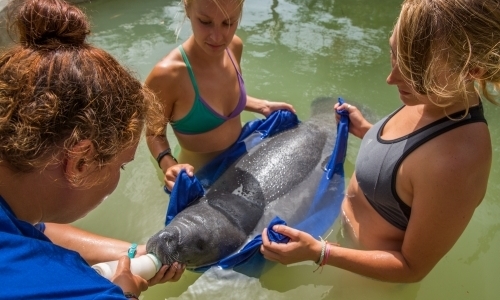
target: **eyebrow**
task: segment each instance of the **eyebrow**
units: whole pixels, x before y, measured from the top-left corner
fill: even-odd
[[[225,21],[229,20],[232,23],[237,21],[240,17],[240,15],[236,16],[230,16],[226,18],[225,17]],[[212,19],[211,16],[204,14],[203,12],[199,12],[199,14],[201,17],[205,17],[211,19]]]

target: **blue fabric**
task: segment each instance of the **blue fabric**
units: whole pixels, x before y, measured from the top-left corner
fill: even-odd
[[[45,227],[43,223],[36,227],[26,222],[17,219],[4,199],[0,195],[0,276],[2,299],[21,299],[25,300],[34,299],[40,300],[47,299],[125,299],[121,289],[94,271],[83,259],[78,253],[65,249],[54,244],[39,230]]]
[[[240,251],[221,260],[217,265],[225,269],[232,268],[246,274],[246,275],[256,277],[261,274],[266,262],[259,250],[262,243],[262,236],[259,234],[244,246]],[[275,217],[267,227],[268,236],[270,241],[278,243],[288,243],[289,238],[273,230],[273,225],[288,225],[285,221],[278,217]]]
[[[191,177],[187,174],[184,168],[178,175],[177,179],[171,194],[169,204],[167,210],[167,214],[165,222],[166,227],[178,213],[188,206],[191,202],[196,200],[204,195],[204,190],[196,176]],[[168,190],[165,188],[166,192]]]
[[[246,123],[243,127],[239,137],[235,143],[211,161],[197,172],[194,177],[189,177],[183,169],[178,175],[173,190],[170,192],[164,185],[164,191],[170,195],[170,199],[165,220],[165,225],[168,225],[175,216],[192,202],[204,195],[204,190],[211,186],[224,172],[233,163],[241,156],[252,148],[260,143],[263,139],[285,130],[295,127],[300,122],[295,114],[286,110],[280,110],[273,112],[267,119],[257,119]]]
[[[294,227],[299,230],[307,232],[315,237],[320,236],[332,225],[332,217],[334,221],[338,216],[340,212],[341,206],[345,193],[344,165],[347,149],[347,143],[349,132],[349,119],[347,111],[342,110],[337,113],[341,116],[340,121],[337,125],[337,133],[335,145],[331,156],[326,168],[325,173],[318,186],[314,198],[313,202],[305,219]],[[340,105],[344,103],[343,98],[338,99]]]
[[[241,156],[257,145],[265,138],[298,125],[299,121],[294,113],[282,110],[273,113],[266,120],[255,120],[247,123],[244,127],[237,142],[195,174],[197,176],[189,177],[183,170],[178,177],[172,192],[166,218],[166,225],[172,220],[176,214],[186,207],[193,201],[204,195],[203,188],[207,189],[222,175],[227,168]],[[323,176],[317,187],[313,202],[307,215],[300,223],[289,225],[315,236],[323,235],[337,218],[344,195],[345,186],[343,165],[346,155],[349,121],[347,111],[337,112],[341,115],[341,119],[337,126],[337,136],[335,146]],[[239,251],[221,260],[214,265],[224,268],[232,268],[245,274],[256,277],[261,273],[267,262],[260,253],[259,249],[263,239],[259,234]],[[277,216],[268,224],[268,233],[270,241],[280,243],[287,243],[289,238],[274,231],[272,227],[277,224],[288,224]],[[205,271],[212,266],[205,266],[194,270],[201,272]],[[343,104],[343,100],[339,98],[339,102]]]

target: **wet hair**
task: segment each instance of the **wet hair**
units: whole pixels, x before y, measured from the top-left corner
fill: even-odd
[[[149,127],[157,120],[161,119],[160,109],[156,107],[153,94],[146,88],[108,53],[87,43],[86,39],[90,32],[88,19],[80,9],[61,0],[25,0],[12,2],[8,8],[10,27],[14,32],[18,41],[0,55],[0,162],[7,163],[8,167],[19,172],[28,172],[45,167],[61,158],[61,150],[69,155],[73,146],[83,140],[91,140],[95,155],[93,159],[99,168],[107,164],[123,150],[136,144],[139,140],[145,124]]]
[[[452,97],[467,95],[466,87],[471,80],[475,80],[477,92],[492,103],[497,103],[498,95],[500,88],[500,0],[405,0],[402,5],[402,9],[395,28],[397,36],[397,64],[403,76],[414,88],[419,94],[434,94],[446,100],[442,103],[434,103],[439,106],[445,107],[454,103]],[[448,76],[446,87],[438,79],[439,75],[445,75],[445,71]],[[463,103],[468,107],[468,103]]]

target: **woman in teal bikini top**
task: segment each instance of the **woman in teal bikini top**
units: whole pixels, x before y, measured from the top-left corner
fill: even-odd
[[[181,44],[178,48],[186,65],[195,93],[195,97],[193,105],[188,114],[179,120],[170,122],[173,129],[178,132],[184,134],[201,134],[212,130],[218,127],[228,120],[235,117],[239,116],[241,112],[245,109],[247,97],[243,79],[228,49],[226,51],[237,73],[238,80],[240,91],[240,96],[236,108],[227,116],[223,116],[211,108],[208,104],[200,95],[193,71],[182,45]]]

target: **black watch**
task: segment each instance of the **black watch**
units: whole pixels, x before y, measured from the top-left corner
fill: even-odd
[[[160,164],[161,161],[164,157],[168,155],[168,156],[172,157],[173,160],[177,163],[178,163],[177,159],[174,157],[172,153],[170,148],[167,148],[167,149],[159,153],[156,159],[159,166],[161,167]]]

